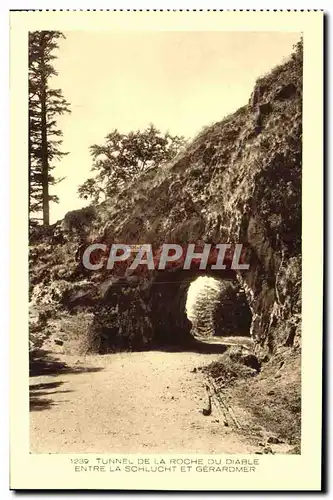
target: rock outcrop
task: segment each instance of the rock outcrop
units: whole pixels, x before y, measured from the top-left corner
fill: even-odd
[[[53,315],[67,308],[72,314],[86,310],[95,316],[91,326],[96,349],[102,352],[118,348],[142,349],[156,342],[187,342],[190,337],[191,324],[185,313],[186,295],[190,282],[201,275],[212,275],[218,279],[231,280],[244,290],[252,316],[251,334],[261,355],[268,356],[285,349],[299,349],[301,329],[301,168],[302,146],[302,49],[301,44],[286,62],[258,80],[248,103],[233,114],[202,131],[180,156],[168,165],[149,171],[123,190],[119,195],[96,206],[67,214],[63,222],[46,229],[34,229],[31,235],[30,264],[31,300],[36,309],[50,309]],[[163,243],[213,243],[242,243],[247,246],[250,268],[246,272],[230,270],[215,272],[174,268],[163,271],[150,271],[143,276],[127,275],[118,278],[106,270],[86,271],[79,260],[85,245],[97,241],[108,244],[117,243],[136,244],[151,243],[155,250]]]

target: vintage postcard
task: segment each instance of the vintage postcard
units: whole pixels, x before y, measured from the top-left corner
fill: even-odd
[[[11,53],[10,57],[12,209],[11,437],[11,489],[188,490],[321,490],[323,177],[323,12],[267,12],[11,11]]]

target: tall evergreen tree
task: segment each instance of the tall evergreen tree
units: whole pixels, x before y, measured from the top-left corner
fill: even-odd
[[[52,64],[55,57],[54,52],[58,47],[58,41],[65,36],[58,31],[38,31],[29,33],[29,213],[31,218],[34,213],[42,212],[44,225],[49,225],[50,218],[49,211],[49,201],[58,202],[58,197],[49,195],[49,186],[59,182],[63,179],[57,179],[51,174],[54,167],[54,161],[67,154],[60,149],[62,142],[62,131],[57,128],[57,116],[70,112],[69,106],[60,89],[55,89],[50,86],[50,79],[58,73]]]

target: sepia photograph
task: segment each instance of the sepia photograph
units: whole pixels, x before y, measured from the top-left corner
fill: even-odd
[[[301,458],[304,451],[303,353],[304,303],[303,259],[304,229],[304,110],[303,91],[306,38],[302,29],[178,29],[148,29],[81,28],[49,29],[57,23],[44,23],[45,29],[28,28],[25,39],[27,96],[28,134],[24,169],[19,170],[26,183],[28,254],[28,331],[22,346],[29,360],[29,403],[28,456],[71,455],[70,463],[77,474],[115,472],[140,473],[205,472],[218,476],[224,474],[255,476],[260,461],[291,455]],[[321,330],[316,333],[320,346]],[[169,459],[148,458],[158,455]]]
[[[30,366],[31,452],[135,452],[139,451],[253,453],[300,453],[301,409],[301,166],[302,144],[302,33],[152,33],[128,34],[42,31],[29,33],[29,190]],[[236,244],[242,245],[243,263],[233,262]]]

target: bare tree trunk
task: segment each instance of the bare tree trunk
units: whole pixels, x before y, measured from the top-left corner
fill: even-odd
[[[49,216],[49,188],[48,175],[49,171],[48,160],[47,136],[46,121],[46,106],[42,104],[42,114],[41,118],[42,134],[42,183],[43,195],[42,193],[43,201],[42,205],[43,207],[43,222],[44,226],[48,226],[50,217]]]
[[[28,171],[29,169],[28,176],[28,184],[29,188],[28,195],[28,211],[29,217],[30,219],[31,213],[31,195],[32,169],[32,160],[31,155],[32,157],[31,149],[32,151],[31,136],[30,116],[30,112],[29,114],[29,130],[28,135],[29,133],[28,140],[28,145],[29,143],[28,152]]]
[[[42,202],[43,210],[43,226],[49,226],[50,219],[49,212],[49,175],[48,152],[47,132],[46,101],[46,91],[47,79],[44,58],[45,45],[43,35],[41,38],[41,144],[42,166],[42,194],[43,204]]]

